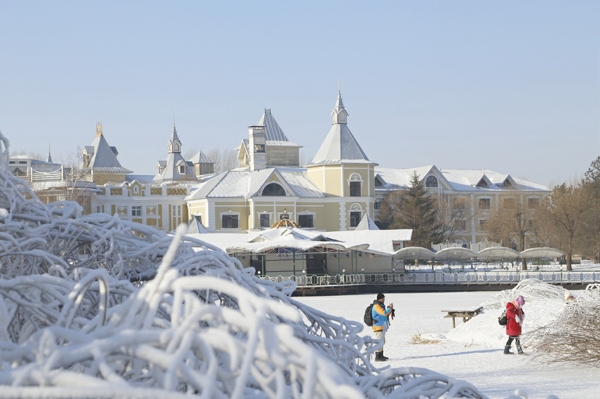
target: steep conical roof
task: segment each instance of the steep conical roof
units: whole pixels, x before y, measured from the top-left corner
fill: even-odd
[[[372,163],[368,158],[347,126],[347,118],[348,114],[345,110],[340,93],[338,94],[336,105],[332,113],[332,126],[321,146],[317,152],[311,163],[314,164],[340,163]]]
[[[132,171],[122,167],[115,154],[116,150],[114,147],[109,146],[102,132],[102,125],[98,123],[96,136],[92,144],[92,148],[93,154],[89,163],[89,168],[98,171],[117,173],[132,173]]]
[[[266,140],[273,141],[289,141],[287,137],[273,116],[270,109],[264,109],[264,112],[258,123],[259,126],[265,126]]]

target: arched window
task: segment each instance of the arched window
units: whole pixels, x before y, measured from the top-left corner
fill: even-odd
[[[438,187],[438,181],[436,177],[432,175],[431,175],[426,178],[426,187]]]
[[[286,196],[286,192],[282,186],[276,183],[269,183],[263,190],[261,195],[264,196]]]
[[[349,184],[350,196],[353,197],[361,197],[362,195],[362,186],[363,180],[360,174],[354,173],[350,176],[349,180]]]
[[[363,215],[363,211],[361,206],[360,205],[355,203],[350,208],[349,213],[350,223],[350,227],[353,228],[357,227],[361,220]]]

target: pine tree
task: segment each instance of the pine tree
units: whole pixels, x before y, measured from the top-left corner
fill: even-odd
[[[438,209],[435,198],[430,195],[426,190],[423,183],[419,181],[419,177],[415,172],[411,177],[411,187],[406,191],[400,191],[392,193],[388,196],[381,207],[386,209],[387,222],[389,222],[389,228],[396,229],[413,229],[412,236],[409,245],[427,248],[431,248],[431,244],[440,242],[443,237],[443,227],[438,216]]]

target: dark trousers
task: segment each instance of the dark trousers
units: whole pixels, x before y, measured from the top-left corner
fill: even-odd
[[[521,349],[520,336],[509,336],[509,337],[506,343],[506,346],[511,346],[514,339],[517,348],[519,351],[520,353]]]

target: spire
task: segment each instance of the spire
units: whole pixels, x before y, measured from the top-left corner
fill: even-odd
[[[181,142],[178,137],[176,128],[175,121],[174,122],[173,129],[171,137],[168,144],[168,152],[171,153],[180,153],[182,145]]]
[[[100,122],[98,122],[96,126],[96,137],[102,136],[103,132],[102,131],[102,123]]]
[[[331,114],[332,118],[332,124],[346,124],[348,115],[347,111],[345,110],[341,95],[341,91],[339,88],[339,82],[338,84],[338,95],[335,107]]]
[[[47,160],[48,163],[52,163],[52,159],[50,149],[50,145],[49,143],[49,148]]]

